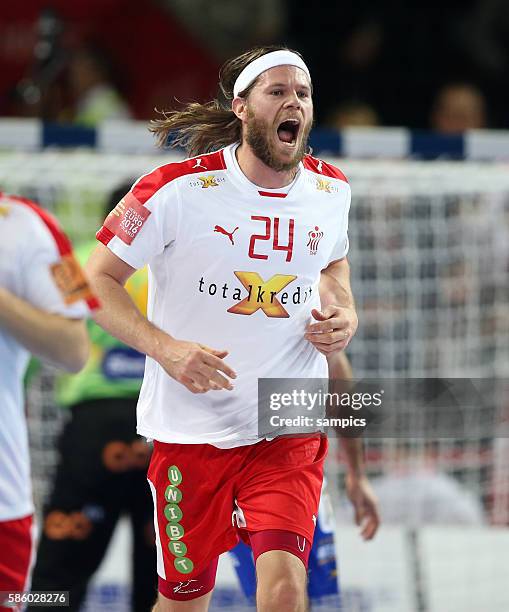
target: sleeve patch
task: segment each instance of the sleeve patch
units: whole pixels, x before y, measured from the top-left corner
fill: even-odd
[[[151,211],[144,207],[131,192],[122,199],[108,216],[103,225],[106,228],[126,244],[130,245],[137,236],[143,225],[150,215]]]
[[[95,299],[88,282],[80,265],[73,254],[63,255],[59,262],[50,266],[52,276],[65,304],[71,305],[81,300],[89,301]]]

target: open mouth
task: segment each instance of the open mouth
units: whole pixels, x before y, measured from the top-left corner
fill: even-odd
[[[299,131],[300,127],[300,123],[298,119],[287,119],[279,125],[277,130],[278,136],[281,142],[291,145],[295,144]]]

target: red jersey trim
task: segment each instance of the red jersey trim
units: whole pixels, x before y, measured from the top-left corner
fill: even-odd
[[[27,199],[18,196],[8,195],[8,199],[24,205],[33,211],[43,222],[52,236],[57,247],[59,254],[62,256],[72,253],[72,247],[71,242],[60,227],[56,218],[47,211],[41,208],[33,202]]]
[[[276,193],[272,192],[258,191],[259,195],[262,196],[269,197],[284,198],[288,195],[285,193]]]
[[[150,173],[142,177],[134,186],[131,191],[138,201],[143,204],[159,190],[168,183],[183,176],[226,169],[226,165],[224,159],[223,150],[207,154],[179,162],[171,163],[157,168]]]
[[[96,239],[102,243],[107,246],[109,242],[114,236],[114,234],[107,228],[103,226],[97,231],[96,235]]]
[[[307,154],[303,159],[304,168],[313,172],[320,175],[334,178],[339,179],[347,183],[348,183],[348,180],[344,174],[338,168],[319,159],[313,157]]]
[[[130,191],[140,204],[144,205],[153,195],[168,183],[183,176],[201,173],[210,171],[227,170],[224,158],[223,149],[219,151],[198,156],[179,162],[170,163],[159,167],[139,179]],[[103,225],[96,233],[96,239],[105,245],[116,235]]]
[[[54,216],[31,201],[23,197],[9,195],[7,198],[25,206],[31,210],[41,219],[53,238],[60,256],[62,257],[73,254],[72,244],[67,236],[60,227],[59,223]],[[101,305],[95,295],[85,299],[85,301],[90,310],[96,309]]]

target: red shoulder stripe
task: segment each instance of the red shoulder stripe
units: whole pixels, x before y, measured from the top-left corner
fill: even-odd
[[[60,256],[72,255],[73,251],[72,245],[69,239],[60,226],[56,218],[47,211],[43,209],[30,200],[17,196],[13,196],[9,195],[8,198],[27,207],[35,213],[43,222],[53,238]],[[96,309],[100,306],[99,302],[95,296],[91,296],[85,300],[90,310]]]
[[[145,202],[161,188],[168,183],[182,176],[226,169],[223,152],[222,150],[216,152],[189,159],[182,162],[171,163],[157,168],[150,173],[142,177],[135,185],[132,189],[132,193],[141,204],[145,204]]]
[[[306,169],[318,174],[329,177],[336,178],[348,183],[346,176],[338,168],[319,159],[315,158],[310,155],[306,155],[303,160],[303,164]]]
[[[30,200],[17,196],[13,196],[9,195],[8,198],[26,206],[32,210],[42,220],[52,236],[54,240],[60,255],[63,256],[72,253],[72,246],[70,241],[61,228],[56,218],[47,211],[43,209]]]
[[[223,150],[208,153],[179,162],[175,162],[161,166],[141,177],[131,190],[131,192],[138,202],[142,205],[163,187],[167,184],[182,176],[190,174],[203,174],[217,170],[226,170],[226,164],[224,160]],[[106,246],[115,235],[113,232],[103,225],[95,235],[96,238]]]
[[[223,149],[219,151],[198,156],[179,162],[175,162],[164,165],[141,177],[130,191],[142,206],[160,189],[170,182],[182,176],[227,169],[224,159]],[[116,235],[103,225],[96,234],[96,238],[105,245]]]

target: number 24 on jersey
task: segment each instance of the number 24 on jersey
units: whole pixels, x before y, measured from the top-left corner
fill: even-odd
[[[288,223],[288,236],[286,245],[280,243],[280,239],[279,235],[280,229],[280,219],[276,217],[272,219],[264,216],[252,216],[251,220],[264,223],[265,227],[265,234],[253,234],[250,239],[248,255],[252,258],[268,260],[268,255],[255,252],[256,244],[257,241],[270,241],[272,237],[272,248],[276,251],[286,251],[286,261],[290,262],[293,255],[294,231],[294,219],[290,219]]]

